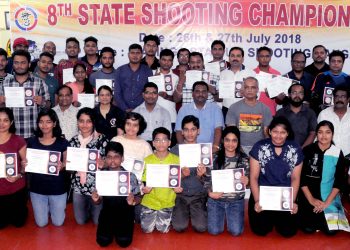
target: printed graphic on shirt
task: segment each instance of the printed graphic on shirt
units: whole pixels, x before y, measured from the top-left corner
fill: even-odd
[[[262,115],[260,114],[240,114],[239,121],[239,130],[242,132],[258,132],[261,130],[262,124]]]

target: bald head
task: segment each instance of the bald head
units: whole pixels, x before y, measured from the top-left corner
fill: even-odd
[[[56,46],[52,41],[48,41],[46,42],[45,42],[43,47],[42,52],[48,52],[54,56],[56,55]]]

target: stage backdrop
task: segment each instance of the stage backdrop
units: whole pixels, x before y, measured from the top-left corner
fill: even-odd
[[[291,0],[277,1],[218,1],[212,0],[190,1],[162,0],[163,1],[102,0],[96,1],[56,0],[38,1],[19,0],[11,2],[11,29],[12,39],[23,36],[32,41],[30,49],[33,56],[37,57],[40,52],[45,41],[51,40],[57,44],[57,54],[56,61],[64,57],[65,38],[73,36],[81,40],[81,49],[84,38],[91,35],[98,39],[100,49],[104,46],[111,46],[117,51],[116,66],[126,63],[128,46],[132,43],[142,43],[143,37],[147,34],[157,34],[161,40],[160,50],[164,48],[170,48],[175,52],[182,47],[186,47],[193,51],[201,51],[204,55],[207,62],[211,59],[210,50],[210,43],[216,39],[222,40],[226,45],[226,59],[229,48],[233,46],[241,46],[246,51],[245,64],[251,68],[256,66],[256,49],[262,46],[267,46],[273,48],[273,56],[271,65],[284,73],[290,71],[290,56],[296,50],[303,50],[309,56],[314,45],[323,44],[331,51],[335,49],[342,50],[348,58],[349,51],[350,1],[323,1],[313,0],[295,1]],[[350,64],[347,60],[343,71],[350,73]],[[308,64],[312,61],[309,57]]]

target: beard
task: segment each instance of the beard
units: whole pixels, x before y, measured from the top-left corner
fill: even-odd
[[[301,99],[297,101],[295,101],[291,99],[289,99],[289,103],[293,106],[295,107],[299,107],[303,104],[303,100]]]

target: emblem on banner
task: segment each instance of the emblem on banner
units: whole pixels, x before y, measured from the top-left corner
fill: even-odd
[[[38,22],[38,15],[37,11],[33,8],[28,6],[20,6],[22,7],[16,9],[14,14],[15,18],[15,23],[18,28],[24,31],[29,31],[33,30],[36,26]]]

